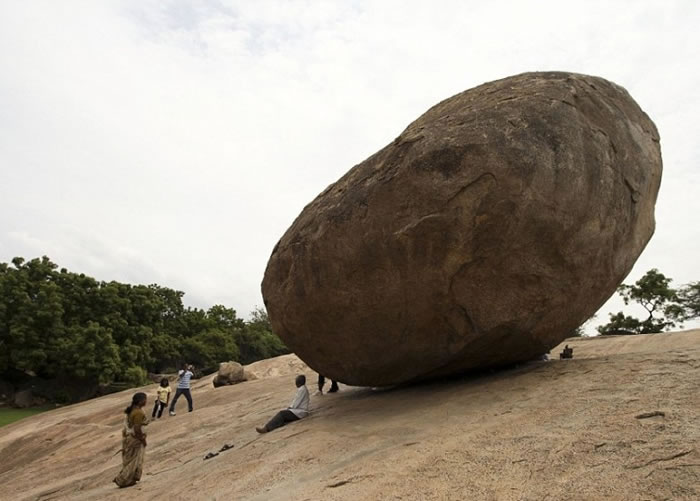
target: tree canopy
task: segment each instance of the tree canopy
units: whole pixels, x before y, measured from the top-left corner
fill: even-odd
[[[272,330],[264,309],[257,309],[248,323],[238,317],[235,310],[217,304],[206,310],[184,306],[182,300],[185,293],[157,285],[132,285],[114,281],[106,282],[58,267],[47,257],[25,260],[18,256],[9,263],[0,263],[0,375],[12,371],[21,371],[46,378],[67,377],[106,384],[117,381],[136,385],[144,383],[147,372],[159,372],[180,366],[184,362],[191,362],[206,373],[216,369],[218,362],[236,360],[244,364],[289,352]]]
[[[672,279],[666,276],[654,267],[632,285],[621,284],[617,291],[622,297],[625,304],[636,303],[643,307],[648,313],[647,318],[641,320],[635,317],[626,315],[622,312],[610,315],[610,322],[597,328],[600,334],[636,334],[657,333],[676,326],[680,322],[700,317],[700,282],[694,282],[683,286],[679,289],[675,289],[670,286]]]

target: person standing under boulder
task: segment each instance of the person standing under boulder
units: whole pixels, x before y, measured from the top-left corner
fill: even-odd
[[[148,424],[148,420],[143,410],[147,402],[147,394],[140,392],[133,395],[131,404],[124,411],[126,418],[122,434],[122,468],[120,472],[113,480],[120,488],[132,486],[141,479],[146,445],[146,433],[142,428]]]
[[[175,395],[169,409],[169,416],[175,416],[175,409],[176,403],[180,395],[184,395],[188,403],[188,408],[189,412],[193,412],[193,403],[191,395],[190,382],[193,375],[194,366],[185,364],[182,369],[178,372],[178,384]]]
[[[298,375],[295,379],[296,388],[298,388],[294,399],[288,408],[278,412],[264,427],[256,427],[257,433],[266,433],[275,429],[281,427],[290,422],[296,421],[309,415],[309,405],[310,399],[308,390],[305,385],[306,379],[304,375]]]
[[[323,387],[325,384],[325,376],[324,376],[319,373],[318,378],[318,393],[322,395],[323,393]],[[334,393],[338,391],[339,391],[338,383],[334,380],[331,380],[331,385],[329,390],[328,393]]]

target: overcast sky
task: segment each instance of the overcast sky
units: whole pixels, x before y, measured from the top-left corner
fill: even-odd
[[[0,0],[0,261],[46,255],[61,266],[105,280],[159,284],[185,291],[187,305],[205,307],[221,302],[245,317],[261,302],[260,281],[273,246],[307,203],[352,167],[394,139],[412,121],[438,101],[481,83],[526,71],[563,70],[602,76],[624,86],[658,125],[665,168],[656,210],[657,232],[627,280],[635,280],[655,266],[679,284],[700,279],[700,133],[700,1],[547,2],[398,1],[62,1]],[[598,324],[623,305],[614,298],[599,312]]]

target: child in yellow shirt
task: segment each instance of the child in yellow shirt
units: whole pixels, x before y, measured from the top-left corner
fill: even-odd
[[[152,414],[152,418],[156,418],[156,413],[158,418],[162,417],[163,410],[168,406],[171,390],[169,386],[169,381],[167,378],[163,378],[157,390],[157,396],[155,400],[155,403]]]

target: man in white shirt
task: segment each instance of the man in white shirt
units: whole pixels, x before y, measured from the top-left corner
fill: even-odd
[[[175,396],[170,406],[169,413],[170,416],[175,416],[175,405],[181,394],[184,395],[188,403],[189,412],[193,412],[193,403],[190,388],[190,381],[193,375],[194,366],[185,364],[185,366],[178,373],[178,384],[176,390]]]
[[[275,429],[283,426],[288,423],[304,418],[309,415],[309,405],[310,399],[308,390],[305,385],[306,379],[304,375],[297,375],[295,381],[296,387],[298,388],[295,397],[288,408],[279,412],[263,427],[256,427],[257,433],[266,433]]]

